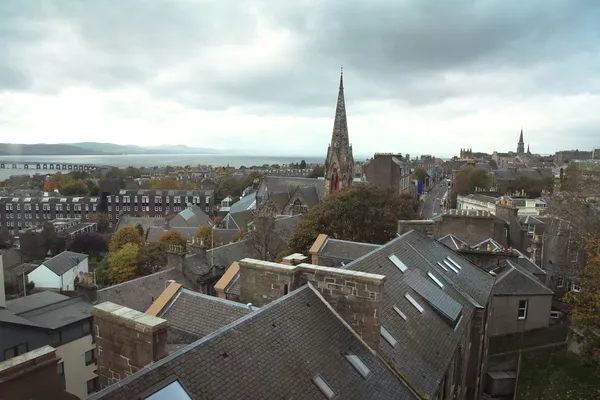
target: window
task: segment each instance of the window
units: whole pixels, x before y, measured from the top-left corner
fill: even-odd
[[[5,349],[4,352],[4,360],[7,360],[18,356],[28,352],[28,343],[26,342],[13,347]]]
[[[371,372],[370,370],[358,356],[353,354],[348,353],[344,355],[347,360],[356,370],[364,379],[367,379]]]
[[[393,347],[397,344],[397,340],[382,326],[380,328],[380,333],[383,338]]]
[[[287,295],[289,291],[289,289],[288,284],[284,284],[284,295]]]
[[[518,319],[526,319],[527,313],[528,301],[526,300],[521,300],[519,301],[518,314]]]
[[[97,377],[87,381],[87,393],[90,394],[91,394],[97,391],[98,389],[98,377]]]
[[[95,350],[93,349],[88,351],[85,354],[85,364],[86,366],[91,364],[95,362],[96,361],[95,354]]]
[[[147,397],[145,397],[145,400],[191,400],[191,398],[177,379]]]
[[[406,265],[401,261],[400,261],[396,255],[391,255],[387,258],[402,272],[404,272],[408,269]]]
[[[442,282],[430,272],[428,272],[427,275],[441,288],[445,287],[444,286]]]
[[[423,313],[424,311],[423,307],[409,294],[407,293],[406,292],[405,297],[420,313]]]
[[[313,379],[314,384],[316,385],[327,399],[331,399],[335,398],[336,394],[326,381],[324,379],[321,375],[316,375]]]
[[[407,316],[396,306],[393,306],[394,311],[402,318],[406,321],[407,320]]]
[[[83,335],[87,335],[91,334],[91,321],[87,320],[88,321],[84,321],[82,328],[82,331]]]
[[[571,291],[575,292],[579,292],[581,291],[581,287],[580,287],[579,283],[573,282],[571,285]]]
[[[557,286],[558,288],[562,288],[564,285],[564,277],[562,276],[558,276],[557,279]]]

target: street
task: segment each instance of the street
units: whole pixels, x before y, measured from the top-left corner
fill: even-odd
[[[433,187],[429,192],[425,200],[422,202],[422,206],[420,207],[420,211],[423,218],[428,219],[440,214],[441,212],[441,207],[440,203],[442,198],[446,194],[448,189],[444,181],[443,181]]]

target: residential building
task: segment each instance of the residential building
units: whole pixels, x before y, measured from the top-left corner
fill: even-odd
[[[65,390],[83,399],[97,389],[96,363],[95,345],[92,334],[92,325],[91,304],[83,298],[77,297],[71,298],[48,290],[5,302],[6,308],[0,308],[0,361],[8,360],[45,346],[53,346],[60,360],[54,370],[58,369],[58,373],[63,381]]]
[[[366,162],[363,166],[363,177],[368,183],[384,187],[392,187],[396,189],[401,193],[411,193],[416,194],[416,190],[411,180],[411,170],[409,162],[402,154],[396,153],[375,153],[373,157]]]
[[[568,163],[575,160],[588,160],[593,158],[593,151],[568,150],[558,151],[555,153],[553,161],[558,164]]]
[[[305,213],[321,201],[325,195],[325,180],[314,178],[302,178],[271,176],[264,176],[259,185],[255,197],[255,208],[257,212],[267,213],[271,215],[296,215]],[[232,209],[236,208],[237,203],[232,206]],[[254,201],[247,200],[251,205]]]
[[[352,186],[355,176],[355,168],[352,147],[349,138],[344,94],[343,79],[343,72],[340,76],[340,82],[332,135],[331,142],[328,148],[327,155],[324,167],[325,189],[325,195],[339,191]]]
[[[70,394],[64,390],[64,384],[57,372],[57,365],[60,358],[56,353],[56,350],[50,346],[44,346],[7,360],[0,362],[0,398],[4,399],[19,400],[42,400],[46,399],[67,400],[79,399],[77,396]]]
[[[497,198],[495,197],[483,194],[475,193],[476,194],[462,195],[457,195],[457,199],[456,210],[473,210],[478,211],[489,212],[494,215],[496,211],[496,204]]]
[[[77,278],[80,272],[89,273],[88,259],[88,255],[69,251],[64,251],[56,256],[45,261],[32,271],[28,273],[27,277],[29,282],[34,282],[37,289],[49,289],[63,291],[71,291],[75,290],[75,278]]]

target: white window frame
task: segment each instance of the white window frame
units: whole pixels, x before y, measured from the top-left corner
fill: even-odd
[[[524,320],[527,318],[528,306],[528,300],[526,299],[522,299],[524,300],[519,300],[518,309],[518,319],[520,320]],[[522,306],[522,303],[524,303],[524,306]]]

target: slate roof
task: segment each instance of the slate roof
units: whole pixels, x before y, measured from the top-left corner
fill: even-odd
[[[328,237],[317,255],[345,260],[354,260],[380,247],[380,245],[365,243],[348,241],[330,238]]]
[[[88,258],[88,255],[69,251],[63,251],[63,252],[50,259],[43,262],[42,264],[59,276],[70,270],[83,260]]]
[[[158,316],[169,321],[171,327],[196,335],[199,339],[237,320],[250,312],[249,308],[245,305],[216,297],[195,292],[185,289],[181,289]]]
[[[494,295],[553,295],[554,292],[548,288],[535,276],[520,265],[509,260],[504,260],[494,272],[496,273],[496,282],[494,288]]]
[[[240,212],[256,209],[256,192],[247,195],[239,200],[231,206],[229,212],[234,214]]]
[[[382,337],[378,351],[391,361],[424,393],[431,396],[435,394],[444,376],[448,366],[462,338],[476,307],[486,307],[492,291],[494,278],[437,241],[413,230],[393,240],[362,257],[346,265],[343,269],[386,275],[386,282],[384,288],[381,325],[396,339],[397,343],[394,348]],[[448,267],[442,268],[436,262],[450,262],[448,256],[462,268],[456,273]],[[394,255],[408,268],[403,273],[387,256]],[[440,311],[454,315],[458,308],[463,316],[457,321],[443,316]],[[407,298],[408,293],[424,310],[422,314]],[[443,283],[443,288],[438,287],[428,273],[432,274],[439,281]],[[393,307],[398,308],[408,319],[403,319]]]
[[[169,226],[174,228],[177,227],[183,227],[194,228],[196,229],[202,225],[211,225],[210,219],[206,213],[199,207],[193,204],[191,207],[185,209],[180,212],[174,217],[169,221]]]
[[[271,195],[277,193],[286,193],[289,195],[294,192],[298,188],[306,188],[315,187],[315,194],[319,201],[324,198],[325,190],[325,182],[323,179],[313,178],[294,177],[272,176],[265,176],[259,186],[257,193],[257,198],[264,200],[268,197],[271,198]]]
[[[78,297],[69,297],[50,291],[43,291],[31,295],[8,301],[6,304],[6,310],[0,313],[0,320],[6,322],[46,328],[49,329],[56,329],[84,319],[91,318],[91,304],[82,298]]]
[[[232,214],[231,210],[223,219],[221,223],[225,229],[236,229],[240,230],[246,228],[248,223],[253,220],[254,214],[252,210],[245,210],[247,211],[233,212]]]
[[[418,398],[405,385],[379,358],[370,352],[326,305],[310,286],[306,285],[194,343],[171,354],[165,358],[90,397],[89,399],[133,399],[150,386],[171,383],[164,378],[174,374],[193,398],[214,399],[321,399],[325,398],[311,379],[320,374],[341,399],[414,399]],[[357,355],[372,372],[368,379],[364,379],[344,357],[345,351]]]
[[[145,312],[164,290],[168,280],[174,280],[186,287],[194,289],[196,286],[187,280],[180,271],[174,268],[170,268],[159,272],[102,289],[97,291],[97,297],[98,303],[109,301],[141,312]]]

